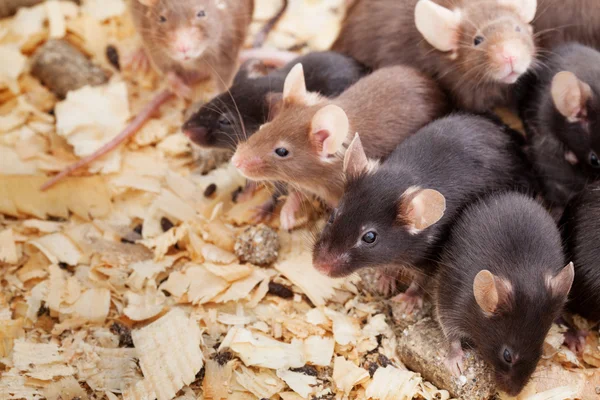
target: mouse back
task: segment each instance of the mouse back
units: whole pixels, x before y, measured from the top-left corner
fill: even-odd
[[[559,232],[552,218],[541,205],[525,195],[511,192],[491,195],[466,208],[454,226],[441,258],[435,293],[436,311],[439,320],[449,340],[465,340],[473,344],[481,355],[494,369],[498,386],[511,395],[517,395],[526,384],[540,359],[544,340],[554,320],[561,312],[573,281],[573,264],[565,265]]]
[[[561,222],[567,253],[575,266],[575,279],[569,305],[571,311],[595,322],[600,321],[600,270],[599,266],[600,252],[598,245],[598,237],[600,237],[600,183],[595,183],[590,185],[571,201],[566,208]]]
[[[484,111],[508,102],[510,86],[529,69],[534,60],[536,50],[530,23],[536,11],[535,0],[486,0],[482,1],[416,0],[393,2],[382,0],[359,0],[348,14],[333,49],[353,56],[370,67],[376,68],[387,65],[403,63],[421,68],[437,79],[451,95],[457,106],[475,111]]]

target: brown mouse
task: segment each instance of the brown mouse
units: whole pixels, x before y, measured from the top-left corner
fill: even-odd
[[[512,84],[535,63],[536,48],[530,24],[536,14],[536,0],[407,0],[398,1],[380,0],[357,0],[348,13],[337,41],[333,45],[332,50],[347,54],[373,69],[396,64],[405,64],[420,68],[439,81],[440,85],[450,94],[458,107],[477,112],[488,111],[498,106],[510,104]]]
[[[182,97],[189,98],[193,95],[189,86],[197,82],[211,78],[225,91],[233,77],[238,64],[238,56],[246,37],[253,13],[254,7],[254,0],[131,0],[129,4],[132,18],[143,43],[145,53],[156,68],[167,76],[172,90]]]
[[[529,197],[519,193],[509,192],[489,196],[469,206],[454,225],[441,259],[435,294],[437,318],[449,342],[449,352],[445,364],[459,376],[463,357],[461,341],[474,346],[488,364],[493,367],[497,385],[510,395],[516,396],[528,382],[541,357],[545,338],[553,322],[562,312],[575,275],[573,263],[565,265],[560,233],[553,219],[541,205]]]
[[[538,0],[539,4],[538,8],[540,11],[532,23],[537,33],[539,45],[545,49],[553,49],[558,45],[573,41],[592,47],[600,51],[600,13],[597,0],[570,0],[566,8],[561,0]]]
[[[362,135],[367,155],[375,160],[385,157],[402,141],[432,120],[444,114],[447,108],[445,97],[434,81],[413,68],[400,66],[381,69],[361,79],[335,99],[328,99],[306,89],[302,64],[297,64],[290,72],[285,81],[283,94],[280,99],[273,98],[271,108],[274,117],[246,141],[239,144],[232,161],[244,176],[252,180],[280,181],[290,183],[293,187],[317,196],[330,206],[335,207],[343,193],[344,181],[342,166],[345,149],[356,132]],[[288,198],[281,214],[282,227],[289,230],[294,224],[294,214],[300,203],[300,192],[294,191]]]

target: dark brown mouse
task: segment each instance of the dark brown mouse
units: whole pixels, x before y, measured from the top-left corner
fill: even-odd
[[[145,52],[154,66],[168,78],[174,91],[186,98],[190,98],[192,94],[189,86],[199,81],[211,78],[224,89],[229,85],[237,67],[238,56],[246,37],[253,13],[254,7],[254,0],[129,0],[130,12],[137,31],[141,37]]]
[[[399,66],[381,69],[363,78],[335,99],[328,99],[318,94],[307,91],[301,64],[297,64],[291,71],[285,81],[282,99],[272,105],[275,117],[246,141],[239,144],[232,161],[242,174],[252,180],[273,180],[286,182],[301,190],[317,196],[334,208],[343,192],[344,180],[342,165],[345,148],[357,131],[362,135],[367,154],[372,158],[379,159],[389,154],[397,144],[446,111],[447,105],[442,92],[431,79],[411,67]],[[300,192],[296,191],[287,200],[281,215],[282,226],[289,229],[294,225],[294,214],[300,203]]]
[[[237,74],[230,88],[204,105],[187,120],[183,126],[183,130],[190,139],[199,146],[210,148],[226,148],[235,149],[237,143],[256,132],[260,126],[268,121],[270,93],[282,93],[286,76],[295,64],[301,63],[304,69],[307,91],[316,92],[326,97],[336,97],[369,72],[367,68],[351,58],[336,52],[314,52],[297,58],[282,68],[269,72],[266,66],[260,60],[252,60],[244,64]]]
[[[512,86],[535,62],[536,48],[530,24],[536,12],[536,0],[530,0],[407,0],[396,1],[384,0],[358,0],[350,9],[338,38],[331,49],[350,55],[371,68],[377,68],[401,63],[420,68],[438,80],[443,88],[449,92],[458,107],[474,111],[486,111],[508,103]]]
[[[416,277],[408,291],[395,299],[404,301],[409,309],[422,303],[422,286],[435,271],[437,257],[451,225],[461,210],[480,195],[497,190],[513,188],[531,190],[530,168],[521,149],[522,144],[518,135],[488,118],[465,114],[455,114],[432,122],[400,144],[389,157],[378,166],[369,161],[359,141],[348,149],[344,163],[347,180],[344,194],[314,247],[313,258],[314,267],[328,276],[337,277],[346,276],[363,267],[378,267],[383,282],[395,281],[396,277],[404,271],[414,273]]]
[[[463,357],[461,341],[474,346],[488,364],[494,368],[497,387],[515,397],[528,382],[542,354],[544,340],[553,322],[561,314],[573,281],[574,269],[572,262],[565,267],[560,234],[554,220],[542,206],[531,198],[519,193],[492,194],[467,208],[457,221],[445,246],[436,280],[435,300],[437,318],[449,342],[447,366],[459,376]]]
[[[569,310],[586,318],[593,322],[600,322],[600,248],[599,244],[600,234],[600,182],[588,186],[570,202],[566,208],[561,222],[567,254],[575,265],[575,279],[571,296],[568,306]]]
[[[561,0],[538,0],[538,13],[535,19],[532,23],[535,30],[539,45],[545,49],[550,50],[561,44],[574,41],[600,50],[600,12],[598,9],[598,2],[595,0],[570,0],[566,8]]]
[[[573,42],[557,47],[544,61],[544,65],[525,76],[519,87],[521,116],[531,141],[530,154],[544,185],[544,193],[549,205],[560,210],[588,181],[600,179],[600,51]]]

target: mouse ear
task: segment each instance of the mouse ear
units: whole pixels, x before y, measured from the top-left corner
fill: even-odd
[[[369,161],[363,147],[358,133],[356,133],[345,154],[343,165],[343,170],[346,176],[352,178],[356,178],[367,172],[369,169]]]
[[[311,122],[310,137],[320,155],[325,158],[330,155],[334,154],[340,150],[348,135],[349,125],[348,117],[343,109],[336,105],[330,104],[320,109],[313,117]]]
[[[535,17],[536,12],[537,8],[537,0],[499,0],[499,5],[507,6],[515,9],[524,22],[528,23],[532,22]]]
[[[476,302],[485,314],[490,315],[494,314],[502,306],[507,306],[512,289],[510,283],[494,275],[489,270],[481,270],[476,276],[473,283],[473,291]]]
[[[234,83],[242,82],[248,79],[254,79],[260,77],[266,76],[269,71],[268,67],[265,63],[260,60],[256,59],[251,59],[246,61],[241,65],[239,70],[234,79]]]
[[[576,122],[586,116],[586,103],[592,96],[592,92],[590,86],[584,82],[580,81],[573,72],[565,71],[561,71],[554,76],[551,87],[551,95],[556,109],[570,122]]]
[[[458,49],[459,30],[461,19],[461,14],[459,10],[452,11],[429,0],[419,0],[415,8],[415,22],[417,29],[429,44],[441,51],[446,52]]]
[[[547,286],[553,297],[566,297],[570,291],[574,278],[574,264],[571,262],[560,271],[556,276],[547,278]]]
[[[440,192],[430,189],[423,189],[416,187],[411,187],[403,193],[400,203],[397,218],[399,222],[407,225],[411,234],[417,234],[438,222],[444,215],[446,208],[446,202],[445,198]]]
[[[298,62],[291,70],[288,74],[284,82],[283,97],[286,101],[291,99],[302,100],[307,97],[307,92],[302,64]]]
[[[158,2],[158,0],[137,0],[139,3],[147,7],[154,7]]]
[[[283,93],[278,93],[270,92],[265,96],[265,100],[268,110],[268,114],[267,123],[273,120],[281,110],[283,107]]]

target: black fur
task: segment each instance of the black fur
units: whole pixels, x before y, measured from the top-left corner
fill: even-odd
[[[317,261],[322,255],[326,259],[337,258],[343,260],[331,274],[341,276],[354,272],[359,268],[382,266],[410,267],[428,275],[434,273],[436,257],[447,235],[449,228],[461,209],[481,195],[497,190],[518,187],[527,191],[531,190],[528,165],[514,135],[508,133],[503,127],[484,117],[464,114],[456,114],[435,121],[404,141],[375,172],[348,182],[339,207],[330,223],[325,228],[315,246],[313,258]],[[446,212],[439,222],[417,234],[409,233],[406,225],[397,220],[398,205],[402,194],[411,186],[437,190],[446,197]],[[373,246],[360,242],[363,227],[377,230],[378,238]]]
[[[541,205],[529,197],[514,192],[492,195],[468,207],[457,221],[446,245],[437,277],[436,300],[438,319],[450,341],[465,340],[472,343],[495,371],[498,385],[507,392],[514,395],[522,390],[533,372],[541,356],[544,339],[554,320],[560,314],[566,298],[559,295],[553,296],[546,285],[546,277],[558,274],[565,265],[560,234],[553,219]],[[473,284],[476,274],[485,269],[510,282],[513,288],[510,305],[491,317],[485,316],[475,299],[473,292]],[[504,348],[509,349],[515,361],[512,365],[503,361]]]
[[[234,149],[238,142],[245,139],[244,132],[249,136],[256,132],[261,125],[268,121],[269,113],[268,94],[282,92],[286,76],[297,63],[303,64],[307,89],[312,92],[317,92],[327,97],[336,97],[369,72],[366,68],[351,58],[337,53],[328,51],[311,53],[296,59],[287,65],[264,76],[249,78],[246,71],[242,68],[237,74],[229,91],[221,94],[203,106],[187,120],[183,127],[195,143],[203,147]],[[220,124],[219,120],[227,120],[229,124]]]
[[[531,72],[521,80],[519,90],[519,107],[531,144],[528,153],[542,181],[545,196],[549,206],[561,208],[579,191],[584,187],[586,181],[600,179],[600,169],[593,167],[590,163],[590,152],[595,152],[600,158],[600,52],[580,44],[570,43],[558,47],[541,64],[539,69]],[[578,122],[572,123],[559,113],[552,100],[551,85],[553,77],[560,71],[570,71],[590,86],[593,92],[593,98],[587,103],[588,129]],[[573,152],[579,161],[576,165],[572,165],[564,159],[567,151]]]
[[[575,269],[575,277],[573,285],[572,296],[569,303],[569,310],[595,322],[600,322],[600,206],[600,183],[595,183],[589,186],[571,201],[566,209],[561,222],[567,254],[574,263]]]

